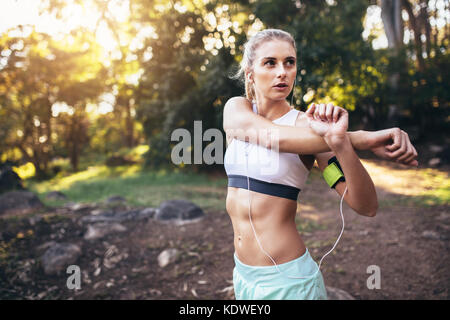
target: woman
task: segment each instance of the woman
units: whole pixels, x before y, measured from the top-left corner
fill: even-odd
[[[406,133],[397,128],[373,132],[347,132],[348,114],[344,109],[330,104],[313,105],[305,114],[292,108],[286,100],[295,83],[297,69],[295,41],[289,33],[275,29],[267,29],[256,34],[246,44],[239,75],[245,75],[246,97],[234,97],[225,104],[223,124],[227,137],[228,148],[225,154],[224,163],[229,180],[226,207],[234,228],[235,265],[233,279],[236,299],[326,299],[326,289],[318,265],[313,260],[296,228],[295,219],[298,196],[315,161],[322,172],[334,171],[325,179],[344,199],[349,206],[359,214],[371,217],[375,216],[378,206],[374,184],[353,149],[369,149],[382,158],[413,166],[419,165],[416,160],[417,154]],[[263,162],[277,165],[271,170],[263,170]]]

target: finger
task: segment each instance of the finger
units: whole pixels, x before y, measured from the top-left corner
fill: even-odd
[[[314,114],[314,119],[319,121],[321,120],[320,115],[320,109],[322,104],[317,104],[316,107]]]
[[[412,151],[412,152],[411,156],[407,159],[404,161],[408,163],[413,161],[417,159],[418,154],[416,150],[412,144],[410,143]]]
[[[399,160],[405,163],[409,163],[413,161],[417,156],[417,152],[411,142],[409,138],[409,136],[406,132],[402,130],[402,133],[407,147],[407,151],[405,155],[400,157]]]
[[[339,121],[347,122],[348,124],[348,114],[347,110],[344,109],[339,107],[339,111],[338,120]]]
[[[326,121],[325,114],[326,109],[326,105],[324,104],[320,104],[319,111],[318,116],[319,114],[319,119],[323,121]]]
[[[305,113],[308,118],[313,119],[313,115],[315,111],[316,107],[316,106],[313,102],[309,107]]]
[[[325,117],[327,122],[332,122],[333,120],[333,112],[336,108],[332,103],[328,103],[326,106]]]
[[[396,128],[393,128],[391,131],[391,138],[393,141],[394,142],[390,145],[387,145],[386,148],[388,151],[393,152],[399,148],[401,147],[401,142],[402,140],[401,133],[400,129]]]
[[[400,134],[400,145],[398,149],[396,151],[392,152],[391,156],[395,159],[396,162],[400,162],[399,159],[402,155],[403,156],[407,149],[406,146],[406,142],[403,134]]]
[[[339,118],[341,112],[340,108],[334,108],[332,117],[333,121],[333,122],[337,122]]]
[[[407,140],[406,136],[402,130],[402,146],[398,149],[400,150],[404,150],[403,153],[399,153],[399,155],[397,158],[397,162],[405,162],[403,161],[411,155],[409,152],[412,150],[409,147],[408,138]]]
[[[413,153],[412,146],[410,143],[406,133],[402,131],[402,135],[403,139],[406,149],[405,153],[398,158],[396,161],[405,163],[410,162],[406,160],[412,160],[411,157]]]

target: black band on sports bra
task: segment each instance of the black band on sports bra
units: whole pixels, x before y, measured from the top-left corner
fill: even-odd
[[[270,195],[289,199],[297,201],[298,195],[301,190],[295,187],[281,184],[267,182],[249,177],[250,190],[261,193]],[[248,189],[247,176],[241,175],[228,175],[228,187],[234,187]]]

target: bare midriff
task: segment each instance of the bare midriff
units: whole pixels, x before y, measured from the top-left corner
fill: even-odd
[[[262,247],[274,260],[278,265],[295,259],[301,256],[305,253],[306,249],[305,245],[296,227],[295,218],[297,210],[297,202],[292,200],[250,191],[251,197],[251,218],[258,238]],[[226,208],[232,222],[234,233],[234,242],[235,252],[239,260],[245,264],[255,266],[272,266],[274,265],[270,258],[261,250],[256,239],[250,223],[249,214],[249,191],[245,189],[232,187],[228,187],[226,202]]]

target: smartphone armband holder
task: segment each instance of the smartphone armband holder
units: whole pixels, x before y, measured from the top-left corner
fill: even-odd
[[[323,172],[323,175],[327,183],[331,188],[335,188],[338,182],[342,181],[346,181],[340,165],[336,157],[335,156],[328,160],[328,165]]]

